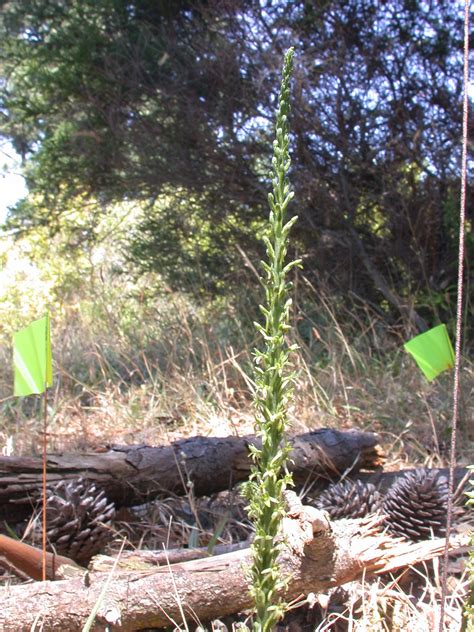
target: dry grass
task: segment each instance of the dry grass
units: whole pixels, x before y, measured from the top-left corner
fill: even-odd
[[[322,620],[314,629],[318,632],[327,632],[331,630],[351,630],[355,632],[433,632],[439,629],[439,601],[441,590],[438,571],[426,567],[421,569],[409,570],[395,577],[361,582],[354,582],[344,587],[345,601],[343,607],[331,606],[331,595],[325,601],[324,596],[319,596],[317,602]],[[461,628],[462,622],[463,604],[469,585],[469,580],[465,573],[451,583],[452,591],[448,598],[445,610],[446,623],[444,632],[458,632]],[[412,585],[407,585],[405,574],[412,574]],[[336,599],[339,592],[335,591]]]
[[[152,444],[163,443],[181,436],[244,434],[252,431],[252,352],[255,342],[253,328],[241,324],[228,308],[198,313],[195,307],[182,299],[173,303],[160,305],[150,323],[137,321],[126,335],[120,328],[121,323],[95,322],[78,312],[73,320],[56,324],[53,332],[55,384],[49,396],[50,450],[83,449],[106,443],[146,442]],[[338,320],[326,300],[322,301],[317,311],[312,305],[313,317],[301,306],[293,334],[300,348],[293,358],[298,376],[293,405],[288,413],[295,431],[324,426],[342,428],[352,427],[379,432],[389,457],[389,466],[396,468],[410,464],[439,465],[445,463],[451,415],[452,374],[444,374],[430,385],[426,382],[412,361],[401,349],[403,338],[374,318],[355,322]],[[10,348],[4,344],[0,349],[0,445],[5,446],[10,437],[17,453],[35,453],[42,412],[40,402],[33,396],[20,402],[11,396]],[[460,463],[473,463],[472,409],[467,406],[474,392],[474,364],[465,358],[462,371],[462,389]]]
[[[181,297],[170,297],[133,316],[120,312],[120,305],[110,311],[107,319],[94,319],[92,314],[75,310],[74,318],[54,319],[53,341],[55,365],[55,384],[49,396],[49,451],[84,450],[106,444],[135,443],[162,444],[178,438],[200,434],[218,436],[253,432],[252,381],[252,352],[255,342],[250,316],[227,305],[197,307]],[[429,385],[402,349],[403,333],[388,327],[373,313],[356,311],[355,305],[335,308],[329,300],[316,293],[297,298],[293,336],[300,348],[293,358],[298,376],[290,419],[295,432],[318,427],[356,428],[378,432],[388,457],[387,468],[394,469],[415,465],[446,466],[451,414],[452,375],[445,374]],[[330,595],[291,613],[301,629],[370,631],[401,630],[435,631],[439,614],[439,571],[435,569],[421,571],[415,595],[402,579],[346,585],[346,602],[331,611]],[[250,529],[243,515],[234,515],[230,505],[217,510],[207,498],[163,501],[147,508],[145,514],[122,515],[117,524],[117,540],[126,536],[139,547],[206,545],[211,541],[225,544],[244,538]],[[40,453],[41,404],[34,396],[19,402],[11,397],[10,352],[8,343],[0,347],[0,442],[4,453],[31,454]],[[468,406],[474,392],[474,364],[465,357],[462,370],[461,440],[458,451],[459,464],[474,463],[473,409]],[[466,574],[459,568],[450,591],[447,613],[453,619],[449,631],[460,630],[462,602],[467,586]]]

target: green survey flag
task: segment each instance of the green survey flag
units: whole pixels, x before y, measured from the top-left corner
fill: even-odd
[[[412,355],[416,362],[428,381],[432,381],[442,372],[448,369],[452,369],[455,364],[455,354],[448,333],[447,328],[445,324],[441,324],[417,336],[404,344],[405,350]]]
[[[27,327],[14,334],[13,341],[14,383],[14,396],[22,396],[43,393],[47,387],[52,386],[52,359],[49,314],[33,322]]]

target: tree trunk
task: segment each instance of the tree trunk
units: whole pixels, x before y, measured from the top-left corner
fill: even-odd
[[[249,593],[248,570],[251,563],[251,551],[247,549],[216,557],[161,567],[154,570],[130,573],[114,572],[109,586],[105,588],[109,575],[104,573],[92,574],[70,580],[9,587],[0,590],[0,628],[5,632],[29,630],[35,626],[45,631],[58,630],[64,632],[81,630],[95,605],[99,604],[94,630],[119,630],[123,632],[170,625],[181,626],[184,619],[204,622],[250,608],[252,604]],[[283,522],[285,545],[280,557],[281,574],[289,579],[284,597],[287,601],[315,592],[320,592],[371,573],[381,573],[443,554],[444,539],[408,545],[379,532],[377,519],[341,521],[330,524],[325,513],[310,507],[303,507],[293,493],[290,510]]]
[[[256,441],[255,436],[221,438],[197,437],[178,441],[166,446],[117,446],[104,453],[60,454],[48,456],[47,475],[49,484],[82,476],[103,488],[108,499],[115,502],[117,506],[129,506],[146,502],[160,495],[169,494],[185,495],[191,485],[196,496],[213,494],[248,478],[251,466],[248,445]],[[301,484],[316,477],[336,478],[347,470],[374,470],[383,464],[383,454],[374,433],[351,431],[344,432],[330,429],[319,429],[291,438],[290,467],[293,471],[295,482]],[[40,457],[0,457],[0,520],[16,522],[30,515],[41,491],[42,466]]]

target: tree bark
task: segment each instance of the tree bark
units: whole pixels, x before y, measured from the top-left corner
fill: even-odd
[[[48,484],[81,476],[96,483],[103,488],[108,499],[115,502],[117,507],[143,503],[165,494],[186,495],[191,485],[196,496],[210,494],[227,489],[248,478],[251,466],[248,445],[256,441],[255,436],[221,438],[197,437],[178,441],[166,446],[115,446],[105,453],[55,454],[48,455],[47,468]],[[317,477],[336,478],[349,469],[375,470],[383,464],[383,456],[376,433],[319,429],[290,438],[292,448],[290,465],[297,485]],[[42,464],[40,457],[0,457],[0,520],[16,522],[30,515],[41,491]]]
[[[161,567],[155,570],[130,573],[116,572],[101,597],[108,575],[104,573],[92,574],[70,580],[9,587],[0,590],[2,609],[0,613],[0,628],[5,632],[29,630],[36,625],[46,632],[52,630],[70,631],[81,630],[96,603],[100,602],[94,630],[119,630],[123,632],[147,628],[183,625],[183,616],[190,621],[206,621],[251,608],[248,578],[248,569],[251,563],[251,551],[247,549],[216,557]],[[444,539],[415,544],[408,544],[389,538],[378,530],[377,518],[329,523],[326,514],[310,507],[302,507],[294,494],[289,512],[283,522],[285,544],[279,559],[282,575],[289,579],[284,597],[287,601],[359,578],[362,574],[381,573],[442,554],[444,549]]]

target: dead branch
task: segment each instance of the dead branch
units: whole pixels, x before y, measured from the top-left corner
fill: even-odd
[[[83,476],[103,488],[108,499],[115,502],[117,507],[141,504],[161,495],[186,495],[191,484],[196,496],[207,495],[229,488],[248,477],[251,465],[247,446],[256,441],[255,436],[221,438],[209,437],[195,437],[164,446],[115,446],[105,453],[52,454],[47,457],[48,484]],[[315,477],[336,478],[349,469],[356,471],[363,469],[374,470],[383,464],[383,455],[375,433],[319,429],[292,438],[291,465],[296,483],[302,483]],[[0,457],[0,519],[14,523],[30,515],[41,491],[42,462],[39,457]]]
[[[202,559],[141,571],[116,573],[100,606],[94,629],[130,631],[144,628],[183,624],[181,612],[187,619],[205,621],[251,608],[247,574],[251,561],[251,550],[245,549],[206,559]],[[380,517],[374,516],[367,519],[338,521],[330,524],[325,513],[292,501],[292,510],[284,520],[285,545],[280,557],[281,571],[289,580],[284,598],[291,600],[312,592],[320,592],[371,573],[379,574],[441,555],[444,549],[444,539],[414,544],[392,539],[379,530]],[[1,603],[0,628],[6,632],[31,629],[34,624],[45,631],[56,630],[69,631],[80,630],[98,599],[107,577],[107,573],[92,573],[86,576],[69,580],[8,587],[0,590]],[[464,543],[459,538],[449,543],[452,550]]]

